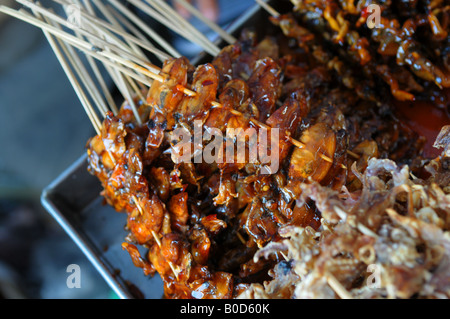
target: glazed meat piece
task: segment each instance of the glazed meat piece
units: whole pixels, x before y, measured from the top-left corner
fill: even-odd
[[[171,221],[171,229],[177,230],[182,232],[187,223],[189,216],[187,198],[188,200],[188,194],[185,192],[181,192],[171,197],[168,202],[167,208],[170,213]]]
[[[274,215],[267,211],[259,199],[255,199],[252,203],[250,207],[244,228],[248,233],[255,241],[259,247],[263,247],[265,243],[271,240],[277,233],[278,228],[277,221]]]
[[[336,135],[325,123],[317,123],[304,131],[300,139],[306,146],[303,148],[296,148],[292,154],[288,174],[288,184],[285,189],[292,193],[293,198],[297,198],[301,192],[298,187],[301,182],[315,181],[320,182],[325,178],[332,165],[333,164],[321,158],[318,154],[324,154],[330,158],[333,158],[336,148]]]
[[[215,101],[219,82],[217,71],[211,64],[198,66],[194,74],[192,82],[191,89],[196,92],[196,95],[191,97],[185,97],[181,102],[176,109],[176,113],[180,115],[184,121],[189,122],[198,117],[199,119],[206,118],[210,108],[211,108],[211,102]]]
[[[302,120],[308,113],[308,107],[302,90],[298,90],[290,95],[282,106],[275,111],[267,120],[266,124],[272,127],[280,130],[279,148],[279,162],[282,163],[289,153],[289,152],[293,146],[292,143],[287,140],[287,137],[297,138],[300,124],[301,124]]]
[[[315,37],[313,33],[309,30],[299,25],[295,20],[292,14],[288,14],[284,15],[281,15],[277,17],[270,17],[271,22],[280,27],[284,34],[289,37],[296,39],[299,45],[308,48],[304,44],[309,41],[311,41]]]
[[[147,104],[162,113],[168,122],[167,127],[172,128],[175,123],[174,114],[179,104],[184,97],[183,88],[186,87],[188,79],[188,73],[192,71],[192,67],[186,58],[182,57],[182,58],[175,59],[165,62],[163,67],[161,73],[167,79],[163,82],[154,81],[148,92],[147,99]]]
[[[127,243],[122,243],[122,248],[127,251],[130,255],[134,265],[139,268],[142,268],[145,275],[153,275],[156,271],[151,263],[144,259],[141,255],[138,249],[135,245]]]
[[[116,165],[109,178],[105,184],[103,194],[107,202],[117,210],[130,212],[134,210],[134,207],[131,196],[133,194],[138,197],[148,197],[149,194],[147,181],[142,174],[143,166],[139,154],[133,149],[125,152],[121,160]]]
[[[128,215],[127,226],[137,243],[142,245],[154,239],[154,233],[159,233],[162,226],[164,215],[166,210],[159,198],[155,195],[151,195],[150,197],[145,197],[137,198],[134,210]]]
[[[168,172],[162,167],[151,167],[149,174],[148,173],[149,178],[150,186],[153,187],[155,192],[160,199],[165,202],[169,199],[170,193],[170,177]]]
[[[240,43],[238,43],[229,45],[222,49],[220,53],[215,57],[211,63],[216,69],[219,75],[219,89],[222,89],[227,83],[229,81],[233,79],[233,69],[234,61],[238,58],[241,53],[241,47]]]
[[[166,127],[167,129],[168,122],[166,118],[163,114],[158,111],[153,111],[147,123],[148,130],[148,134],[145,142],[143,156],[143,160],[146,165],[150,165],[153,160],[154,160],[161,154],[163,146]]]
[[[252,102],[257,106],[259,113],[258,120],[265,122],[270,115],[275,111],[276,104],[281,92],[281,70],[275,61],[269,58],[267,58],[258,61],[253,72],[247,82],[252,96]]]
[[[107,114],[107,115],[103,124],[101,134],[91,138],[88,142],[88,149],[89,163],[88,170],[103,182],[107,179],[117,160],[121,159],[122,155],[126,151],[126,147],[124,138],[127,134],[124,125],[123,121],[113,116],[112,112]]]
[[[240,79],[247,80],[252,73],[255,67],[256,63],[259,58],[259,54],[255,47],[258,43],[257,39],[257,35],[254,30],[248,29],[244,29],[241,33],[239,40],[241,51],[234,61],[233,66],[233,70],[232,79]]]
[[[218,99],[222,107],[215,107],[210,110],[210,113],[205,123],[206,127],[219,129],[220,131],[224,132],[232,118],[236,116],[230,110],[236,110],[246,115],[252,116],[252,109],[249,103],[250,94],[248,86],[246,82],[240,79],[233,79],[226,83],[218,97]],[[234,120],[243,120],[239,117]]]
[[[198,299],[229,299],[232,297],[233,289],[233,279],[231,273],[221,272],[217,272],[207,276],[203,276],[199,279],[194,281],[190,284],[193,289],[191,296]]]
[[[168,283],[175,280],[181,284],[189,280],[192,261],[192,256],[188,250],[189,245],[182,236],[176,233],[169,233],[162,236],[160,240],[160,244],[157,243],[153,244],[148,254],[148,258],[160,276],[168,281]]]

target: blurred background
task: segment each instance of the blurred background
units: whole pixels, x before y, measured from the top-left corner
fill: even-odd
[[[0,13],[0,298],[40,298],[44,299],[95,298],[118,298],[77,246],[40,203],[41,191],[84,154],[86,142],[95,132],[76,95],[43,34],[39,29]],[[253,5],[254,0],[218,0],[219,12],[217,23],[224,28]],[[171,39],[176,49],[189,58],[196,56],[201,50],[161,28],[160,33]],[[69,264],[78,264],[83,270],[83,286],[77,289],[67,287],[66,280],[69,274],[66,270]],[[195,19],[190,19],[193,24],[213,39],[215,35],[208,32],[204,25]],[[0,4],[16,8],[20,6],[12,0],[0,0]],[[58,11],[61,7],[44,0],[42,4],[46,7],[54,7]]]

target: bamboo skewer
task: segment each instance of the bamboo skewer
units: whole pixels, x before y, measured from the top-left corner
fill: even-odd
[[[146,102],[146,99],[142,93],[142,89],[137,86],[136,82],[131,79],[130,77],[126,77],[127,82],[128,82],[135,94],[139,99],[141,101],[144,103]]]
[[[159,0],[146,0],[147,3],[155,8],[169,20],[169,24],[166,24],[169,28],[183,36],[187,39],[194,43],[198,44],[207,52],[213,56],[216,56],[221,50],[211,42],[204,34],[200,32],[188,22],[177,12],[169,5],[165,1]],[[127,0],[130,2],[137,3],[141,3],[135,0]],[[173,23],[174,24],[179,26],[176,28],[172,28]],[[144,10],[143,6],[140,6],[142,10]]]
[[[92,44],[88,44],[78,38],[45,24],[41,21],[25,15],[20,15],[15,11],[1,5],[0,10],[1,11],[33,24],[47,31],[68,41],[73,45],[81,49],[85,52],[118,69],[123,73],[137,79],[137,80],[145,83],[141,77],[136,78],[136,77],[132,72],[113,63],[113,62],[117,62],[126,66],[133,70],[139,74],[143,74],[159,82],[163,82],[167,79],[166,75],[157,74],[155,71],[159,71],[161,73],[160,69],[153,65],[151,67],[152,71],[128,60],[107,51],[103,50],[96,52],[92,50],[93,48]],[[289,137],[289,141],[297,147],[302,148],[306,147],[306,145],[299,141],[293,139]],[[259,127],[266,128],[271,128],[268,126],[255,119],[251,119],[249,120]],[[182,88],[183,92],[189,96],[194,96],[198,93],[187,88]],[[326,161],[331,163],[334,161],[324,154],[320,153],[320,157]],[[22,3],[30,5],[33,9],[35,5],[25,0],[16,0]],[[123,90],[125,95],[129,101],[133,101],[127,92],[129,90]],[[212,102],[213,107],[223,107],[219,102]],[[236,115],[243,116],[243,114],[235,110],[230,110]],[[51,17],[59,21],[62,19],[56,16],[46,13]],[[41,12],[46,11],[38,6],[36,6]],[[97,39],[99,38],[91,33],[88,33],[89,36],[93,36]],[[135,114],[138,121],[140,120],[139,115]],[[346,169],[345,165],[341,165],[342,168]],[[152,85],[148,81],[146,85]],[[110,58],[105,60],[103,57]],[[124,50],[119,48],[119,50]]]
[[[153,44],[149,42],[145,36],[129,21],[125,18],[118,12],[111,7],[112,6],[107,5],[106,7],[120,23],[121,23],[130,31],[135,35],[135,37],[141,41],[141,46],[154,54],[160,61],[162,63],[171,58],[172,56],[162,51],[157,49]],[[152,48],[153,52],[149,49]]]
[[[82,88],[75,76],[63,54],[56,41],[50,33],[44,30],[43,32],[56,56],[76,93],[79,98],[81,103],[93,126],[97,134],[100,134],[101,123],[96,114],[94,110]],[[38,17],[42,22],[42,17],[38,16]]]
[[[134,91],[137,96],[141,97],[142,95],[140,91],[137,87],[134,81],[131,77],[127,75],[122,75],[124,76],[118,74],[116,80],[116,84],[119,80],[120,84],[119,85],[121,93],[130,106],[136,119],[139,124],[143,124],[133,98],[130,93],[130,91]],[[97,6],[102,13],[107,17],[117,30],[122,31],[121,26],[117,22],[111,15],[101,4],[101,2],[97,2]],[[109,32],[105,30],[101,30],[101,35],[121,47],[128,47],[122,41],[115,36]],[[146,60],[146,58],[143,53],[134,43],[127,41],[130,48],[132,50],[139,56]],[[87,7],[92,14],[93,9],[89,4]],[[130,90],[127,83],[133,88]],[[141,100],[145,101],[142,96]],[[110,50],[107,47],[106,50]],[[86,2],[87,4],[90,2]]]
[[[127,44],[136,54],[144,59],[147,59],[144,53],[137,44],[134,43],[128,35],[128,34],[117,20],[101,1],[97,1],[96,3],[95,1],[96,6],[100,11],[106,18],[113,27],[113,28],[109,29],[119,34],[123,37]],[[115,41],[121,41],[116,37],[114,37]],[[95,13],[91,11],[92,16]],[[86,1],[87,4],[90,1]],[[89,10],[93,10],[92,8]]]
[[[353,299],[353,297],[351,295],[342,285],[331,273],[327,272],[325,275],[327,282],[329,285],[341,299]]]
[[[181,55],[177,50],[146,24],[133,13],[125,6],[118,1],[110,0],[109,2],[120,12],[125,16],[132,22],[134,23],[146,33],[167,51],[171,56],[176,57],[180,57]]]
[[[133,5],[141,10],[152,18],[157,21],[163,25],[172,26],[173,29],[177,30],[177,28],[173,25],[172,25],[171,21],[167,19],[160,14],[155,10],[141,1],[136,1],[136,2],[127,0],[129,1],[128,2],[132,3]],[[184,35],[183,31],[179,30],[178,32],[180,32],[184,37]],[[172,55],[176,57],[181,56],[181,54],[180,54],[176,55]]]
[[[133,195],[131,196],[140,214],[142,215],[144,212],[138,201],[138,200],[135,195]],[[159,248],[161,249],[162,245],[160,240],[158,236],[154,230],[151,231],[151,232],[154,239]],[[179,272],[177,271],[175,267],[171,261],[167,261],[169,265],[177,280],[179,279],[178,276]]]
[[[135,55],[128,50],[124,50],[123,48],[119,47],[113,43],[108,42],[89,31],[85,29],[81,28],[77,28],[78,32],[89,39],[93,42],[97,43],[97,47],[101,44],[113,51],[116,51],[117,53],[127,57],[129,61],[133,61],[135,63],[144,64],[148,64],[149,62]],[[16,0],[17,2],[22,4],[36,11],[61,25],[62,25],[68,28],[72,28],[72,25],[68,21],[44,8],[36,5],[35,3],[29,0]],[[125,57],[121,59],[126,60]],[[52,32],[51,30],[48,31]]]
[[[160,69],[148,62],[139,58],[136,62],[146,66],[144,68],[140,67],[136,68],[137,64],[129,60],[111,52],[111,46],[129,55],[131,54],[124,49],[119,48],[95,35],[84,30],[80,30],[80,33],[87,34],[94,38],[95,41],[99,40],[102,44],[106,44],[106,51],[93,44],[85,41],[51,25],[43,23],[27,15],[24,16],[17,12],[6,7],[2,6],[2,11],[48,31],[53,34],[56,35],[69,42],[74,46],[110,65],[114,68],[119,63],[124,65],[135,71],[137,74],[133,75],[130,71],[124,71],[125,69],[118,66],[117,68],[125,74],[135,78],[144,72],[150,77],[154,76],[159,77],[155,72],[160,72]],[[25,0],[17,0],[25,5],[29,5],[33,9],[37,10],[51,18],[52,18],[66,26],[68,25],[65,20],[47,11],[41,7],[37,7],[35,4]],[[117,63],[113,63],[99,57],[99,55],[108,58]],[[137,80],[150,85],[145,79],[139,77]],[[154,72],[147,72],[147,69],[153,70]]]
[[[171,6],[164,7],[164,4],[162,4],[158,1],[154,0],[145,0],[140,3],[146,2],[148,6],[152,7],[159,15],[165,19],[168,23],[163,24],[169,27],[174,26],[173,31],[178,30],[184,34],[189,32],[186,30],[192,30],[193,28],[186,26],[184,18],[181,15],[177,17],[171,10],[170,12]],[[138,1],[126,0],[129,2],[137,3]],[[204,40],[201,37],[200,41]]]
[[[169,55],[158,49],[145,38],[134,26],[121,16],[119,15],[117,11],[99,1],[95,3],[97,7],[108,20],[117,19],[135,34],[137,35],[135,37],[121,28],[117,28],[119,23],[113,25],[96,17],[92,7],[89,1],[86,2],[89,13],[82,10],[80,12],[81,16],[87,20],[86,23],[89,23],[98,28],[101,27],[116,33],[125,39],[137,54],[139,52],[141,57],[145,57],[141,50],[136,47],[137,46],[142,48],[154,54],[163,61],[171,57]],[[72,4],[66,0],[51,0],[57,3],[64,5]]]
[[[138,124],[140,125],[142,124],[142,120],[140,115],[138,111],[132,95],[131,96],[131,91],[125,81],[126,79],[130,80],[129,78],[120,74],[118,76],[119,80],[122,84],[122,89],[120,90],[122,94],[123,95],[130,106],[133,112],[135,118]]]
[[[118,91],[123,92],[123,90],[121,84],[121,77],[119,73],[115,70],[114,70],[109,66],[108,65],[104,65],[105,68],[113,80],[115,84],[119,89],[120,90]],[[108,89],[107,88],[108,95],[106,95],[108,99],[109,101],[110,99],[110,105],[114,115],[118,115],[118,109],[115,103],[110,94]],[[85,5],[90,14],[94,14],[94,10],[89,1],[84,1]],[[83,11],[79,12],[85,17],[87,16],[89,18],[93,20],[91,21],[95,23],[98,22],[103,22],[97,19],[93,18],[92,18]],[[93,59],[90,55],[86,55],[90,64],[93,64]],[[52,0],[61,3],[62,0]],[[122,95],[125,99],[125,95],[122,92]],[[136,115],[137,111],[134,110],[133,111]],[[113,159],[112,155],[110,153],[111,159]],[[101,75],[100,74],[100,79],[102,79]],[[129,79],[129,77],[126,78]]]
[[[56,25],[51,25],[48,20],[47,25],[52,27],[55,29],[46,29],[52,33],[60,35],[65,34],[61,37],[67,42],[72,42],[71,44],[81,49],[86,53],[93,56],[98,58],[97,52],[90,52],[93,50],[87,50],[85,42],[80,39],[69,34],[64,32],[60,27],[56,27]],[[138,122],[141,122],[136,106],[134,103],[133,99],[129,93],[130,90],[123,88],[127,88],[124,85],[123,79],[121,79],[122,75],[117,74],[117,65],[109,61],[100,58],[101,61],[112,66],[116,73],[116,85],[118,81],[123,85],[122,90],[119,83],[119,89],[124,96],[127,100],[132,108]],[[29,3],[28,1],[20,0],[17,1],[22,1],[24,5],[29,5],[33,11],[45,12],[45,9],[33,3]],[[50,12],[46,12],[46,18],[56,18],[55,20],[59,22],[63,20]],[[122,68],[121,71],[127,76],[135,77],[136,75],[129,71]],[[114,57],[116,59],[122,60],[125,64],[129,63],[127,60],[115,55],[111,55],[110,57]],[[79,61],[71,63],[78,71],[77,65],[83,65]],[[96,86],[91,84],[86,86],[89,90],[93,90]],[[108,46],[105,51],[99,52],[102,53],[110,51]],[[145,82],[145,80],[139,79],[140,82]],[[85,45],[80,47],[80,44],[84,44]],[[146,83],[150,86],[152,83]],[[93,44],[87,44],[88,46]]]
[[[271,15],[274,17],[279,17],[280,15],[277,11],[263,0],[255,0],[255,2],[256,2]]]
[[[96,104],[98,109],[100,113],[105,114],[108,110],[106,103],[103,98],[93,81],[87,70],[79,57],[72,47],[66,43],[58,39],[58,41],[65,54],[68,58],[70,63],[78,75],[80,79],[82,79],[84,85],[86,89],[89,93]],[[61,29],[54,21],[50,21],[46,16],[45,21],[50,24],[57,28]]]
[[[141,76],[138,76],[117,63],[122,64],[131,68],[131,69],[138,70],[149,77],[159,81],[165,81],[164,77],[153,72],[147,69],[121,57],[103,50],[68,33],[43,22],[24,13],[22,11],[18,12],[7,7],[0,6],[0,12],[2,12],[10,15],[34,25],[68,42],[79,49],[92,56],[116,68],[122,72],[151,87],[151,82]],[[156,68],[156,67],[147,65],[146,67]]]
[[[117,115],[118,114],[118,110],[117,106],[103,77],[101,74],[100,70],[97,65],[95,60],[92,56],[88,55],[85,54],[87,60],[99,84],[103,94],[109,107],[113,112],[113,114]]]
[[[52,48],[62,64],[66,69],[70,70],[69,64],[65,60],[61,52],[52,36],[48,32],[44,31],[44,34],[50,43]],[[63,50],[65,54],[69,57],[69,62],[72,63],[72,66],[75,67],[73,56],[75,54],[68,45],[59,39],[58,38],[59,45]],[[98,119],[95,114],[93,125],[98,135],[100,135],[101,125],[100,121]],[[42,18],[40,14],[33,11],[33,12],[38,18],[43,19],[48,23],[52,23],[46,17]],[[115,166],[116,162],[109,149],[107,149],[107,153],[108,153]],[[85,81],[85,74],[78,72],[78,74],[82,81]],[[86,101],[85,94],[82,94],[82,98],[81,100],[83,104],[87,102]],[[70,71],[69,73],[70,77],[69,79],[75,79]],[[92,106],[88,106],[89,110],[94,114]],[[85,87],[90,84],[83,83]],[[78,94],[78,90],[76,90],[77,96]],[[41,3],[36,3],[39,5]]]
[[[107,108],[104,101],[101,97],[92,80],[81,62],[78,55],[74,52],[73,48],[68,45],[59,39],[58,40],[59,44],[67,58],[69,63],[73,68],[78,76],[82,81],[86,90],[90,95],[96,105],[98,110],[102,113],[107,113]],[[48,23],[52,23],[45,18],[44,18]]]
[[[213,55],[214,53],[218,52],[219,49],[211,44],[208,39],[206,42],[204,37],[195,37],[195,31],[193,31],[179,23],[178,19],[171,16],[163,10],[163,14],[149,5],[139,0],[126,0],[160,23],[168,27],[173,31],[192,42],[197,44],[203,48],[207,52]],[[157,5],[158,9],[161,7]]]
[[[109,89],[108,90],[108,86],[103,78],[99,69],[95,61],[91,56],[87,55],[85,55],[88,62],[91,67],[96,78],[102,90],[103,95],[104,95],[107,102],[114,115],[118,115],[118,109],[113,97],[112,96]]]
[[[203,16],[203,14],[188,2],[185,0],[175,0],[178,4],[185,8],[185,9],[204,23],[208,26],[220,36],[227,42],[230,44],[232,44],[236,42],[236,38],[235,38],[231,35],[222,29],[220,26],[213,22]]]
[[[97,48],[91,44],[62,30],[61,28],[49,23],[45,24],[40,20],[34,18],[29,15],[25,15],[23,11],[17,12],[1,6],[0,11],[10,14],[18,18],[42,28],[42,29],[59,37],[74,46],[80,49],[86,53],[98,59],[112,67],[112,71],[115,75],[111,74],[124,98],[128,101],[131,106],[135,116],[138,122],[141,122],[136,106],[122,77],[117,70],[119,70],[126,76],[135,78],[150,87],[152,83],[128,70],[101,56],[107,57],[114,61],[126,65],[139,74],[146,73],[147,75],[154,76],[161,80],[159,76],[152,72],[147,72],[148,70],[142,67],[136,68],[137,65],[115,54],[111,53],[108,46],[103,50],[97,50]],[[23,0],[17,0],[22,2],[22,4],[27,5],[32,9],[46,14],[46,18],[52,18],[58,22],[66,23],[65,21],[50,12],[45,11],[45,9],[33,3]],[[88,85],[87,88],[91,89],[96,87],[94,85]],[[95,123],[94,127],[98,127],[100,123]],[[74,62],[72,65],[80,64]]]

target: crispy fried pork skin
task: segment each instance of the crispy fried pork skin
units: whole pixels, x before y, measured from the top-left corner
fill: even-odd
[[[357,175],[362,185],[362,192],[353,192],[345,195],[318,184],[301,184],[303,192],[301,202],[312,199],[326,222],[326,226],[315,230],[310,227],[287,226],[278,231],[284,240],[270,243],[256,253],[255,259],[260,260],[282,251],[287,257],[289,267],[284,260],[277,264],[271,273],[271,279],[263,283],[254,283],[241,292],[240,298],[353,298],[358,299],[403,298],[449,298],[450,286],[448,275],[450,271],[449,210],[449,195],[433,181],[439,176],[449,172],[435,171],[433,177],[427,180],[411,179],[407,166],[399,167],[392,161],[372,158],[364,172]],[[330,278],[337,280],[342,286],[347,295],[331,290]]]

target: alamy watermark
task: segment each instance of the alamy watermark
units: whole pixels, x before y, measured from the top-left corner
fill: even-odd
[[[221,164],[247,164],[245,163],[258,164],[260,167],[260,174],[273,174],[277,172],[279,167],[279,128],[257,128],[250,127],[244,130],[243,128],[227,128],[225,134],[220,129],[211,127],[207,127],[203,129],[202,121],[195,119],[193,131],[183,127],[176,128],[171,134],[171,154],[172,160],[176,163],[200,163],[204,162],[210,164],[214,163]]]
[[[381,25],[381,9],[380,5],[376,4],[370,4],[364,9],[367,16],[366,20],[366,24],[368,28],[372,29],[375,28],[379,28]]]
[[[73,3],[68,4],[65,6],[65,10],[67,17],[67,22],[70,28],[76,29],[80,28],[82,24],[81,7],[79,3],[71,2]]]
[[[374,264],[370,264],[367,268],[367,272],[372,274],[367,277],[366,282],[366,286],[369,288],[373,289],[377,289],[381,288],[381,267],[378,265]]]
[[[81,288],[81,269],[79,265],[77,264],[71,264],[67,266],[66,271],[66,272],[71,274],[67,276],[66,283],[66,284],[68,288],[72,289],[73,288]]]

